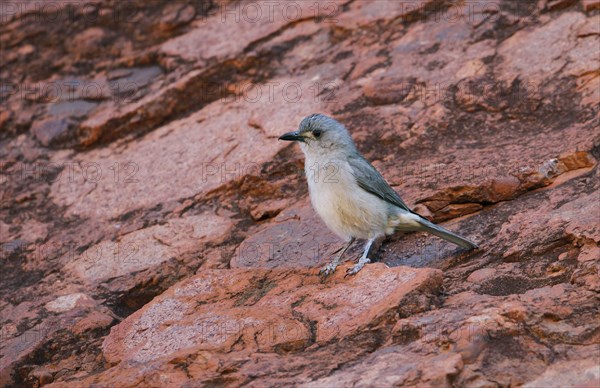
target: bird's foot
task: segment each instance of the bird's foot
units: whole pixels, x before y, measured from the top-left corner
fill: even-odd
[[[371,263],[370,259],[365,257],[361,257],[358,263],[346,271],[346,275],[344,277],[355,275],[357,273],[365,266],[365,264]]]
[[[331,262],[322,268],[319,273],[320,276],[326,277],[334,273],[338,265],[339,264],[335,262]]]

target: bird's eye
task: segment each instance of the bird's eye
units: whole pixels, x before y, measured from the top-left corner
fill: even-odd
[[[322,132],[321,130],[313,130],[312,133],[315,138],[319,138],[321,136]]]

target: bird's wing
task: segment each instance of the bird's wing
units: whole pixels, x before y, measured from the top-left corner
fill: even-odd
[[[412,212],[409,208],[396,192],[392,189],[377,170],[365,159],[361,156],[353,156],[347,159],[354,172],[354,176],[359,186],[368,192],[375,195],[389,203],[406,210]]]

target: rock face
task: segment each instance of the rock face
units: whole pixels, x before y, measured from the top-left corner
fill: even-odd
[[[473,2],[380,0],[295,2],[244,1],[100,2],[9,2],[0,6],[0,268],[0,386],[312,386],[460,386],[595,387],[600,386],[598,300],[600,289],[600,132],[600,2],[583,0]],[[412,208],[479,243],[482,249],[468,253],[434,237],[418,233],[394,235],[383,242],[372,263],[352,279],[343,277],[347,262],[330,279],[320,279],[318,270],[343,243],[323,225],[310,206],[299,148],[276,139],[314,111],[332,115],[348,127],[359,148]],[[362,250],[359,243],[346,252],[354,260]]]

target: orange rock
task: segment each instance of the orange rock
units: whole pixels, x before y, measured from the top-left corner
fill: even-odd
[[[104,355],[109,362],[116,363],[127,360],[145,362],[170,356],[184,350],[191,354],[201,351],[226,352],[246,350],[263,352],[294,351],[305,349],[314,344],[320,345],[358,335],[362,331],[374,328],[395,315],[395,310],[413,295],[431,296],[441,284],[440,271],[402,267],[390,269],[381,264],[372,264],[362,275],[352,279],[344,279],[342,267],[332,278],[322,283],[316,271],[264,270],[251,269],[208,270],[175,286],[148,305],[111,330],[103,345]]]
[[[0,6],[2,61],[0,80],[0,385],[15,386],[320,386],[597,386],[597,296],[600,291],[598,124],[600,89],[597,52],[600,38],[598,1],[559,0],[518,2],[331,0],[284,2],[254,1],[154,2],[145,8],[136,2],[100,0],[96,2],[9,2]],[[385,239],[361,274],[343,279],[345,263],[331,279],[322,279],[316,274],[342,242],[326,228],[310,206],[299,148],[277,140],[278,135],[296,128],[303,116],[320,111],[346,124],[361,151],[415,210],[476,241],[482,249],[467,252],[425,233],[396,234]],[[360,241],[345,254],[350,261],[360,254]]]
[[[596,0],[582,0],[582,1],[585,11],[591,11],[600,8],[600,1]]]

